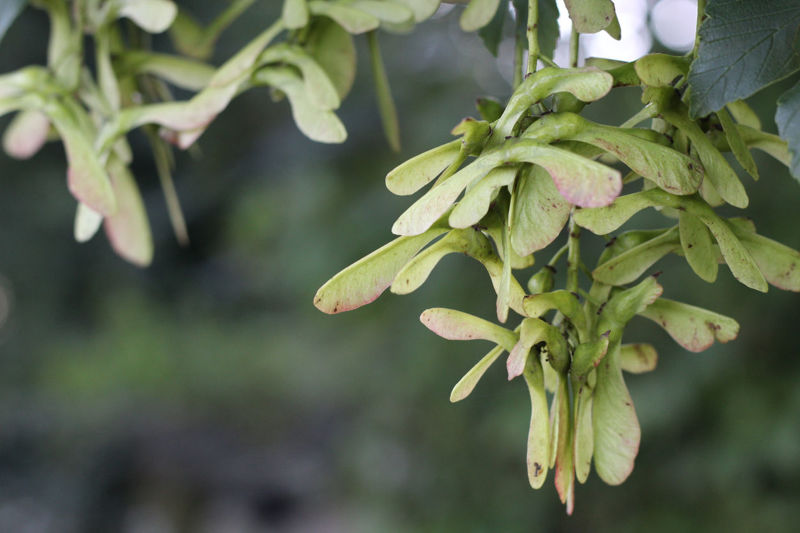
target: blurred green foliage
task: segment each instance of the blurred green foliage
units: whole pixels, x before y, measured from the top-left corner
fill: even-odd
[[[678,257],[667,260],[661,279],[669,296],[732,315],[743,325],[739,340],[698,354],[686,353],[652,324],[638,320],[636,340],[654,340],[661,357],[656,372],[628,379],[642,425],[643,439],[636,470],[624,485],[610,488],[592,476],[579,493],[575,515],[567,520],[554,491],[530,491],[522,462],[529,412],[524,385],[506,383],[502,365],[492,368],[469,399],[455,406],[447,401],[451,386],[489,347],[440,340],[417,322],[418,313],[431,304],[480,312],[493,309],[493,297],[479,265],[453,255],[417,293],[401,298],[387,294],[369,307],[334,318],[317,312],[311,304],[313,292],[333,273],[388,239],[388,228],[407,202],[385,190],[382,177],[395,164],[447,139],[446,131],[472,110],[474,97],[489,93],[504,99],[510,89],[476,35],[462,35],[453,16],[429,21],[410,35],[383,38],[384,55],[400,115],[404,152],[393,155],[385,145],[370,85],[365,43],[360,41],[360,78],[340,114],[351,135],[343,146],[314,145],[294,129],[287,107],[270,103],[267,91],[254,91],[235,101],[200,140],[201,157],[179,156],[176,178],[193,244],[181,249],[172,238],[154,170],[145,156],[135,158],[156,240],[156,260],[150,269],[138,270],[114,256],[99,236],[85,246],[71,241],[74,202],[65,188],[62,148],[52,145],[29,163],[0,158],[0,294],[11,305],[0,334],[0,531],[209,531],[475,532],[572,531],[794,531],[800,517],[800,362],[797,345],[798,297],[773,289],[765,296],[741,287],[724,268],[713,287],[698,280]],[[798,249],[797,186],[785,170],[763,157],[760,183],[749,185],[752,215],[761,233]],[[28,10],[3,40],[0,71],[44,58],[45,16]],[[259,4],[223,37],[215,60],[221,60],[271,19],[276,6]],[[588,109],[591,119],[614,123],[636,111],[639,94],[632,92]],[[788,82],[754,96],[756,110],[770,107]],[[657,227],[655,215],[641,214],[634,222]],[[202,2],[197,12],[211,17],[214,2]],[[146,153],[144,139],[132,135],[134,149]]]

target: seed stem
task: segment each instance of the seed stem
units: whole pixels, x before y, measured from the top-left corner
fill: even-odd
[[[538,27],[538,0],[529,0],[528,7],[528,18],[526,31],[528,40],[528,54],[527,75],[536,71],[539,56]]]

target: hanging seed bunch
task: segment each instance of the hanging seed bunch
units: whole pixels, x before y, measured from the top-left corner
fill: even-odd
[[[518,19],[527,14],[528,73],[504,105],[492,100],[479,100],[480,119],[466,118],[451,131],[458,139],[411,158],[387,174],[386,185],[396,195],[409,195],[430,186],[395,222],[391,231],[399,237],[340,272],[318,290],[313,303],[326,314],[348,311],[373,301],[386,289],[405,295],[421,286],[443,256],[458,252],[484,265],[496,296],[496,324],[455,309],[431,308],[419,318],[433,332],[449,340],[486,340],[495,345],[452,389],[452,402],[466,399],[487,369],[504,354],[509,381],[522,381],[530,392],[531,412],[526,461],[530,486],[540,488],[551,471],[560,499],[572,513],[576,480],[584,484],[592,467],[606,484],[621,484],[631,473],[640,443],[640,425],[623,374],[653,370],[658,355],[650,344],[624,344],[626,326],[637,314],[658,324],[681,346],[695,353],[736,338],[740,326],[732,318],[665,297],[653,271],[658,260],[671,253],[683,256],[700,279],[714,283],[721,263],[745,286],[765,293],[769,284],[785,290],[800,291],[800,253],[757,233],[750,220],[720,217],[714,209],[725,204],[744,210],[749,203],[745,187],[723,153],[731,152],[744,171],[759,179],[750,148],[762,150],[788,166],[791,158],[785,141],[763,131],[755,113],[742,101],[733,101],[704,118],[692,118],[684,101],[692,57],[652,54],[630,63],[596,59],[577,69],[577,34],[604,31],[620,36],[612,2],[566,1],[573,23],[573,67],[559,69],[537,44],[538,7],[549,2],[515,3]],[[586,104],[603,99],[617,87],[642,87],[642,110],[620,126],[594,123],[578,114]],[[584,230],[611,239],[593,268],[584,267],[579,248]],[[566,233],[564,246],[523,285],[513,272],[533,266],[536,253]],[[664,229],[617,231],[635,214],[651,207],[663,214]],[[472,0],[461,18],[477,17],[484,26],[497,16],[499,2]],[[554,288],[555,268],[566,269],[566,286]],[[536,70],[537,59],[549,66]]]
[[[77,202],[74,230],[76,241],[88,241],[103,226],[113,249],[126,260],[145,267],[153,258],[153,240],[139,189],[130,169],[133,155],[125,135],[140,127],[147,136],[167,201],[171,221],[179,242],[189,240],[172,180],[173,146],[188,150],[237,95],[253,87],[271,87],[274,99],[288,99],[296,126],[311,140],[326,143],[343,143],[347,132],[335,112],[353,84],[357,64],[352,34],[368,33],[381,112],[392,147],[399,148],[396,117],[378,48],[376,30],[407,31],[434,13],[439,0],[285,0],[280,18],[219,67],[206,63],[220,34],[256,0],[232,0],[210,25],[203,27],[171,0],[10,0],[0,5],[0,37],[25,4],[47,11],[51,23],[46,65],[30,65],[0,76],[0,115],[17,112],[3,136],[3,147],[10,156],[22,159],[34,156],[47,140],[61,140],[66,154],[68,187]],[[151,35],[168,31],[175,52],[165,53],[151,49]],[[193,93],[188,100],[176,101],[172,94],[175,88]],[[90,37],[93,45],[84,49],[85,35]]]

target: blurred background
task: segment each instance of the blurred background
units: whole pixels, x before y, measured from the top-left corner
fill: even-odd
[[[681,259],[670,257],[659,266],[667,296],[729,314],[742,324],[738,340],[697,355],[685,352],[649,321],[632,322],[626,341],[653,341],[661,356],[656,372],[627,378],[642,425],[642,445],[634,472],[623,486],[609,488],[594,476],[576,491],[575,515],[567,519],[550,480],[540,492],[528,488],[524,459],[529,410],[527,391],[520,381],[507,383],[502,363],[491,369],[470,397],[457,405],[448,402],[450,387],[491,347],[486,344],[442,341],[418,323],[419,312],[431,306],[455,307],[489,318],[494,311],[493,294],[481,266],[462,256],[447,257],[422,289],[404,298],[386,294],[370,306],[340,316],[324,316],[311,305],[315,290],[335,272],[389,240],[391,223],[410,202],[384,189],[385,172],[412,155],[449,140],[449,128],[474,111],[475,96],[508,97],[512,43],[502,43],[498,60],[487,53],[475,35],[464,35],[457,27],[458,13],[442,13],[407,36],[382,35],[384,55],[400,114],[404,150],[393,154],[383,141],[363,39],[359,39],[359,77],[340,114],[350,136],[342,146],[323,146],[308,141],[294,128],[286,102],[272,103],[267,90],[252,91],[234,101],[199,141],[201,156],[178,155],[176,181],[189,226],[191,245],[181,249],[171,234],[158,181],[142,135],[130,136],[137,154],[134,169],[143,189],[156,241],[155,264],[142,271],[115,257],[102,234],[83,246],[71,239],[75,204],[66,188],[62,146],[53,143],[29,162],[0,156],[0,501],[0,532],[248,533],[277,532],[778,531],[794,531],[800,518],[800,367],[798,339],[799,296],[772,289],[764,296],[737,284],[724,267],[714,286],[697,279]],[[800,249],[796,204],[800,191],[785,169],[756,153],[762,177],[758,184],[744,176],[759,232]],[[694,27],[694,14],[675,22],[678,0],[655,2],[617,2],[620,12],[639,13],[625,28],[634,26],[646,50],[685,50],[687,39],[664,37],[670,27]],[[43,13],[28,9],[13,26],[0,47],[0,73],[44,59],[48,24]],[[259,2],[223,36],[214,61],[221,62],[276,17],[280,2]],[[627,89],[586,110],[596,120],[618,124],[638,110],[638,89]],[[771,114],[780,86],[751,98],[768,131],[776,130]],[[190,3],[197,17],[208,21],[219,8],[210,0]],[[638,215],[632,226],[665,226],[670,222],[651,212]],[[614,52],[587,48],[584,56]],[[658,23],[657,9],[673,17]]]

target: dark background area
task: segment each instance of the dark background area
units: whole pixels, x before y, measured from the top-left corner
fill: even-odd
[[[653,341],[661,356],[656,372],[627,378],[642,425],[642,443],[635,471],[623,486],[607,487],[594,475],[576,490],[575,515],[567,519],[550,480],[540,492],[528,488],[524,454],[530,406],[523,383],[506,381],[502,363],[491,369],[470,397],[457,405],[447,402],[451,387],[491,346],[441,340],[418,323],[419,312],[431,306],[455,307],[489,318],[494,310],[493,291],[480,266],[461,256],[447,257],[422,289],[404,298],[387,294],[369,306],[340,316],[326,316],[311,306],[315,290],[335,272],[389,240],[391,223],[410,202],[384,189],[385,172],[412,155],[449,140],[448,130],[472,110],[475,96],[507,97],[511,89],[475,35],[462,34],[452,13],[423,24],[410,35],[381,38],[400,115],[404,150],[391,154],[382,137],[363,38],[359,38],[359,76],[340,113],[350,135],[342,146],[315,145],[295,129],[286,102],[273,103],[267,90],[252,91],[235,100],[200,140],[201,157],[179,154],[176,179],[193,243],[181,249],[173,238],[152,162],[139,133],[130,136],[137,154],[133,168],[144,193],[157,247],[154,265],[142,271],[115,257],[102,234],[82,246],[71,239],[75,203],[66,188],[63,148],[52,142],[30,162],[0,156],[0,301],[9,313],[0,326],[0,532],[262,532],[794,531],[800,519],[800,366],[798,362],[798,296],[773,289],[765,296],[738,285],[724,266],[715,285],[704,283],[676,256],[660,264],[666,296],[728,314],[742,324],[738,340],[697,355],[684,351],[652,324],[638,318],[628,329],[626,341]],[[757,153],[762,178],[757,184],[744,175],[758,232],[800,249],[796,207],[800,189],[785,169]],[[0,45],[0,73],[44,59],[48,24],[42,12],[27,10]],[[273,20],[279,2],[259,2],[223,36],[214,60],[217,65]],[[593,119],[618,124],[638,109],[638,91],[630,89],[588,109]],[[767,129],[771,129],[776,87],[751,99]],[[653,212],[636,216],[630,227],[670,223]],[[218,9],[210,2],[197,2],[196,14],[207,19]]]

